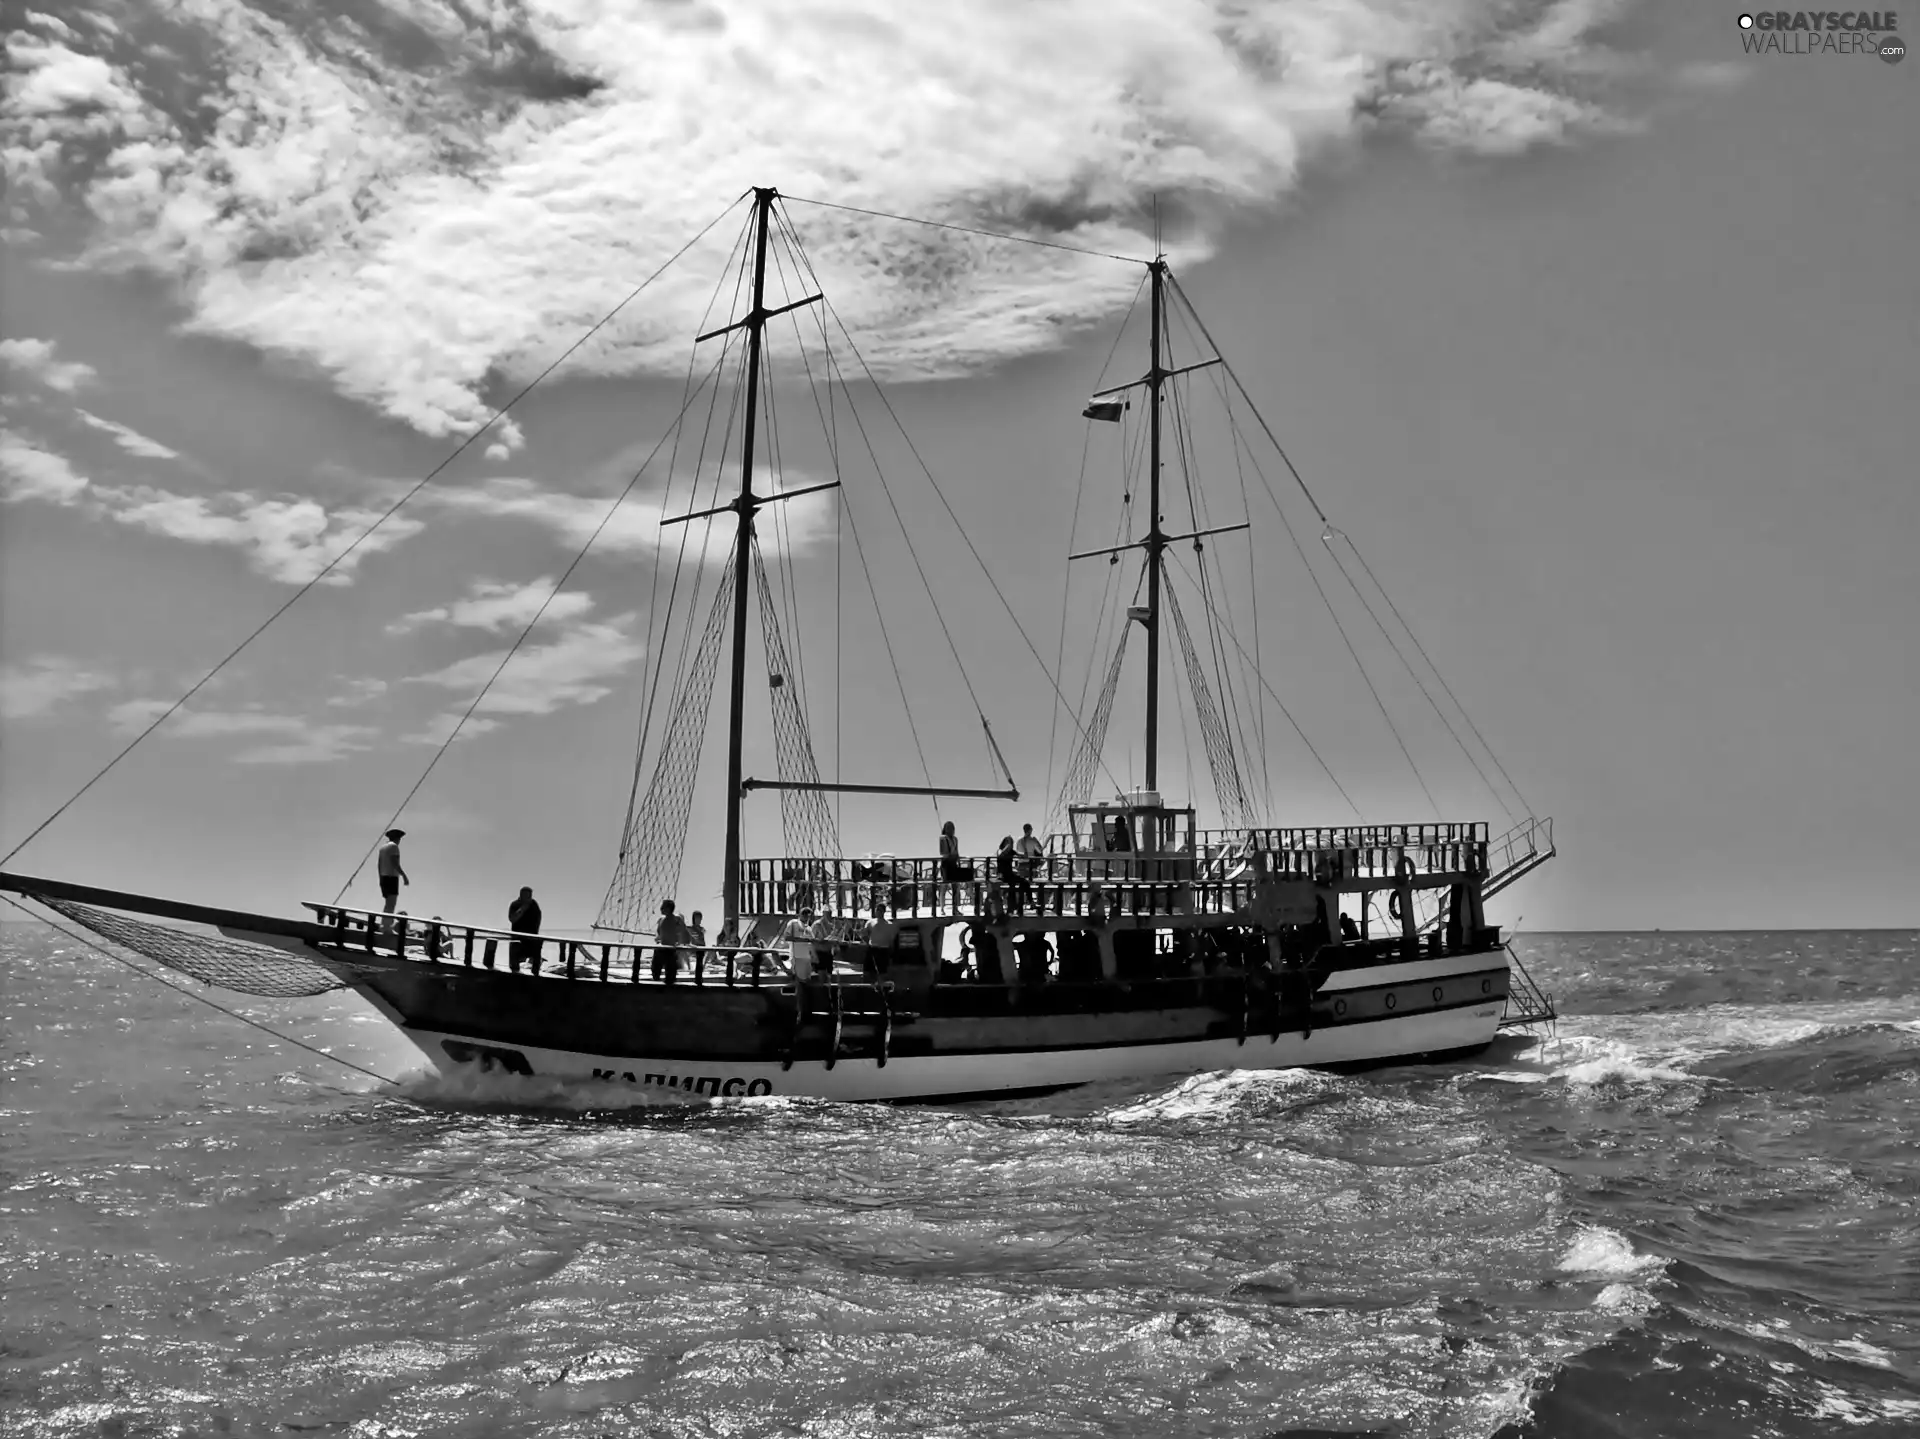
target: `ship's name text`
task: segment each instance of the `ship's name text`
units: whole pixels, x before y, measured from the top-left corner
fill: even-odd
[[[773,1090],[772,1082],[764,1078],[757,1078],[750,1081],[738,1076],[723,1078],[712,1076],[681,1076],[649,1072],[637,1077],[634,1072],[594,1068],[593,1079],[680,1089],[707,1096],[726,1097],[767,1095]]]

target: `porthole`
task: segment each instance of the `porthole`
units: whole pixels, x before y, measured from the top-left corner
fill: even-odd
[[[1483,995],[1490,994],[1491,988],[1491,983],[1490,979],[1483,979],[1481,983],[1481,990]]]
[[[1385,996],[1384,1003],[1384,1007],[1390,1011],[1396,1009],[1397,1005],[1397,997],[1394,993],[1390,993]]]
[[[1443,988],[1439,986],[1435,986],[1432,990],[1432,999],[1437,1004],[1443,1001]]]
[[[1343,999],[1337,999],[1334,1004],[1333,1008],[1333,1012],[1336,1017],[1344,1016],[1347,1012],[1347,1002]]]

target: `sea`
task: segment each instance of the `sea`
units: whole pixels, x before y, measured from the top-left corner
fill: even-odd
[[[773,1098],[655,1103],[629,1089],[505,1077],[441,1080],[356,998],[257,1001],[181,985],[385,1078],[376,1079],[289,1045],[49,930],[11,924],[0,939],[0,1436],[659,1436],[1473,1436],[1477,1439],[1920,1435],[1920,946],[1913,932],[1567,934],[1522,937],[1515,952],[1560,1008],[1558,1027],[1460,1062],[1349,1073],[1227,1071],[968,1106],[857,1106]]]

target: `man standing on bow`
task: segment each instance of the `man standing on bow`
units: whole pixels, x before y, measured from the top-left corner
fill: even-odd
[[[399,842],[406,831],[396,828],[387,831],[377,850],[377,872],[384,903],[383,912],[390,915],[395,909],[401,885],[411,883],[401,864]]]
[[[517,934],[532,936],[538,934],[542,917],[542,911],[529,886],[523,886],[508,910],[509,928]],[[527,961],[535,975],[539,973],[541,943],[537,938],[513,940],[510,952],[510,966],[515,973],[519,972],[522,962]]]

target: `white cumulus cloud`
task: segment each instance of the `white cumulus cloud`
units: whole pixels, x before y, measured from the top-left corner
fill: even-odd
[[[347,548],[380,516],[378,511],[349,505],[331,510],[312,498],[260,497],[243,492],[191,496],[145,485],[95,488],[109,515],[120,523],[187,542],[234,547],[244,552],[254,572],[281,583],[304,584],[316,578],[337,556],[346,555],[325,577],[323,584],[345,585],[364,558],[393,548],[424,528],[423,523],[398,515],[362,539],[350,553]]]
[[[558,637],[522,646],[480,703],[476,713],[502,715],[544,715],[569,706],[590,704],[613,692],[612,681],[637,663],[645,646],[630,633],[638,615],[629,612],[604,621],[577,621]],[[414,677],[414,681],[467,694],[478,692],[499,665],[506,651],[495,651],[467,657],[440,669]]]
[[[129,453],[144,458],[175,460],[182,458],[179,452],[129,427],[96,415],[76,406],[75,413],[87,426],[111,435],[119,446]]]
[[[113,677],[91,669],[74,660],[62,656],[39,655],[20,663],[0,663],[0,717],[16,720],[41,716],[49,713],[76,697],[114,687],[117,682]]]
[[[204,711],[180,710],[156,733],[173,739],[215,739],[250,742],[231,755],[231,762],[241,764],[300,764],[329,762],[369,748],[376,732],[372,727],[354,724],[317,722],[300,715],[272,712],[258,705],[234,710]],[[144,698],[115,705],[108,713],[109,720],[124,734],[138,734],[169,708],[171,701]]]
[[[38,338],[19,338],[0,341],[0,362],[11,369],[27,375],[44,385],[65,394],[72,394],[97,380],[97,370],[83,362],[57,360],[57,342]]]
[[[466,596],[451,603],[406,615],[388,626],[389,633],[404,633],[434,624],[478,628],[497,633],[522,631],[538,614],[544,623],[562,625],[585,614],[594,605],[591,596],[582,592],[553,593],[555,582],[552,578],[542,578],[521,584],[475,581]]]
[[[77,472],[65,457],[27,436],[8,429],[0,428],[0,482],[4,483],[4,498],[9,501],[36,500],[63,505],[77,504],[89,490],[89,480]]]
[[[1645,65],[1594,40],[1622,7],[1606,0],[1299,0],[981,0],[949,7],[880,0],[500,0],[479,19],[447,0],[389,0],[376,27],[341,9],[180,0],[108,30],[22,33],[7,42],[11,81],[0,109],[0,148],[20,202],[78,208],[93,228],[84,264],[143,268],[173,282],[193,327],[316,366],[338,390],[432,435],[469,431],[748,185],[1137,255],[1148,251],[1152,197],[1166,200],[1180,261],[1202,258],[1232,213],[1275,206],[1316,156],[1386,124],[1440,145],[1499,155],[1624,128],[1613,91]],[[833,301],[883,375],[912,378],[952,372],[1047,348],[1127,303],[1139,275],[1113,262],[794,205],[791,210]],[[735,231],[732,222],[579,352],[576,369],[677,372]],[[507,420],[487,447],[495,460],[522,442]]]

